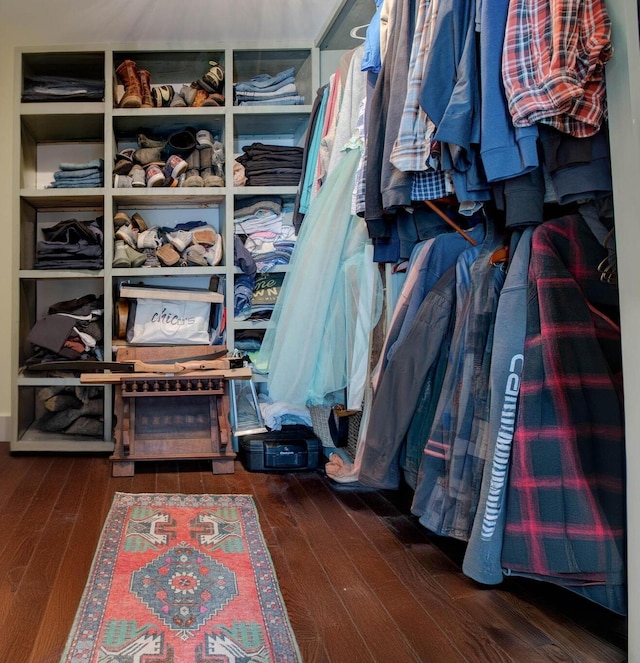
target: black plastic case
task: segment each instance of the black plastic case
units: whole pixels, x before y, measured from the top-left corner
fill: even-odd
[[[244,436],[239,439],[240,458],[248,471],[268,472],[306,470],[318,468],[321,451],[321,442],[311,428],[301,425],[283,426],[282,430]]]

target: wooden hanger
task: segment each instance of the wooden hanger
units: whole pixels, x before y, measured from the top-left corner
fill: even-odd
[[[463,229],[455,222],[451,219],[443,212],[430,200],[425,200],[424,203],[437,214],[449,225],[453,228],[472,245],[476,247],[477,242]]]

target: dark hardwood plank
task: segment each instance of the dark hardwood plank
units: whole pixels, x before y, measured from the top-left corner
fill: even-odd
[[[112,502],[115,484],[110,476],[111,466],[106,460],[93,458],[85,473],[86,481],[78,507],[74,514],[72,531],[60,556],[60,564],[56,574],[51,574],[50,591],[42,617],[41,626],[34,638],[30,658],[23,659],[29,663],[57,663],[71,628],[92,563],[106,516]]]
[[[209,462],[138,463],[133,477],[113,477],[107,456],[10,456],[7,445],[0,442],[0,531],[8,533],[0,539],[0,660],[15,663],[57,663],[70,630],[114,492],[242,493],[254,496],[262,528],[275,568],[284,599],[305,663],[447,662],[528,662],[620,663],[626,659],[626,620],[550,584],[511,578],[495,588],[481,587],[460,572],[464,544],[430,535],[410,513],[410,500],[404,491],[365,491],[338,490],[319,472],[268,474],[247,472],[238,461],[233,474],[213,475]]]

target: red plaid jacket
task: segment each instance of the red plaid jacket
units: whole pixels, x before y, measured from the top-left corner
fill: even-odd
[[[569,586],[583,586],[583,594],[620,612],[624,583],[625,511],[625,460],[618,295],[616,287],[600,281],[597,266],[606,253],[579,215],[546,222],[534,231],[529,276],[529,301],[524,363],[507,498],[507,518],[501,565],[509,572],[540,577]]]

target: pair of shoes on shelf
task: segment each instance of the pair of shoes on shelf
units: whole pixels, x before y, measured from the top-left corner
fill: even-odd
[[[118,108],[151,108],[155,106],[151,95],[151,76],[150,72],[144,69],[139,69],[134,61],[126,58],[116,69],[115,73],[118,79],[124,88],[124,93],[118,104]]]
[[[146,254],[139,252],[121,239],[117,239],[114,244],[114,256],[112,266],[115,268],[120,268],[141,267],[146,262]]]
[[[186,178],[183,186],[188,187],[221,187],[225,185],[224,178],[217,173],[213,163],[213,148],[205,145],[198,149],[188,155],[187,160]]]
[[[151,87],[151,96],[155,107],[170,107],[175,96],[175,90],[173,86],[169,85],[160,85]]]

